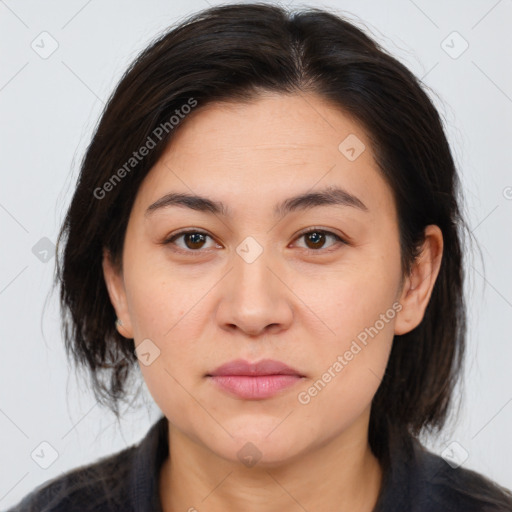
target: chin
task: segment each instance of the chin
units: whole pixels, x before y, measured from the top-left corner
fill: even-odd
[[[209,446],[212,450],[225,459],[249,468],[256,466],[260,468],[271,468],[285,464],[299,454],[302,443],[297,439],[282,425],[276,428],[278,423],[274,422],[264,422],[257,427],[253,424],[245,427],[239,426],[233,438],[219,446]],[[278,432],[282,427],[282,431]]]

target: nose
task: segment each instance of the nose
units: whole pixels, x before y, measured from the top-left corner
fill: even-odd
[[[290,327],[293,318],[292,293],[286,282],[285,276],[277,263],[268,257],[265,251],[255,261],[249,262],[237,254],[234,255],[233,268],[222,282],[220,292],[220,301],[217,311],[217,321],[222,329],[230,331],[239,330],[250,336],[257,336],[267,334],[275,334]]]

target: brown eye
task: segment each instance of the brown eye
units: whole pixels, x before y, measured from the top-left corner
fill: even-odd
[[[326,237],[325,233],[324,233],[317,231],[316,231],[308,233],[305,237],[306,243],[307,244],[311,243],[311,246],[308,245],[308,248],[315,249],[323,248],[321,247],[325,244]]]
[[[317,251],[325,249],[325,245],[326,241],[330,238],[340,243],[346,243],[342,238],[335,234],[331,232],[323,230],[315,229],[301,234],[298,239],[304,238],[306,244],[306,248],[313,251]],[[330,248],[331,247],[336,244],[331,244]]]
[[[200,249],[204,243],[206,238],[204,234],[200,233],[189,233],[184,235],[184,241],[186,246],[191,249]]]
[[[201,249],[203,249],[207,239],[211,237],[207,234],[203,232],[195,230],[189,230],[187,231],[182,231],[175,234],[164,242],[164,244],[171,244],[184,251],[197,252]],[[183,239],[183,245],[174,242],[179,239]]]

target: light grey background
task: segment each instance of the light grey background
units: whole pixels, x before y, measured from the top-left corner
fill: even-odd
[[[0,0],[0,35],[2,47],[0,70],[0,228],[1,242],[0,287],[1,389],[0,412],[0,509],[8,508],[37,485],[70,469],[119,450],[139,440],[160,413],[146,390],[139,410],[126,415],[119,430],[111,414],[99,408],[85,385],[69,371],[61,338],[56,293],[44,304],[50,289],[55,260],[50,253],[75,183],[79,163],[106,99],[130,62],[159,32],[188,14],[217,3],[212,0],[162,1],[90,0],[28,1]],[[465,387],[466,398],[456,427],[428,442],[440,454],[455,440],[454,458],[469,453],[463,465],[478,471],[512,489],[512,443],[512,393],[511,360],[512,275],[510,268],[512,241],[512,158],[510,153],[512,100],[512,0],[451,1],[401,0],[385,1],[338,1],[306,4],[335,9],[365,28],[434,91],[431,95],[442,115],[465,188],[469,224],[482,249],[483,264],[476,255],[469,263],[469,341]],[[40,454],[39,464],[51,462],[52,451],[40,442],[47,441],[59,455],[46,470],[31,459],[31,453]],[[47,57],[54,44],[59,47]]]

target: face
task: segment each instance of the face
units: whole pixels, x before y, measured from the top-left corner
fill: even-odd
[[[125,332],[145,354],[138,363],[151,395],[177,432],[220,457],[236,462],[252,442],[261,458],[260,465],[287,461],[336,439],[352,440],[366,434],[370,405],[386,367],[394,334],[412,329],[410,308],[404,307],[397,215],[391,191],[378,170],[369,141],[361,127],[339,110],[315,95],[266,95],[249,104],[211,104],[191,114],[177,132],[170,146],[142,183],[129,218],[124,247],[122,273],[116,273],[105,263],[105,274],[110,295]],[[238,358],[251,363],[266,359],[277,360],[295,369],[299,376],[277,377],[249,381],[256,377],[211,378],[216,368]],[[215,203],[170,200],[168,194],[196,195]],[[221,383],[234,385],[238,392],[223,388]],[[290,200],[305,194],[316,194],[308,199]]]

